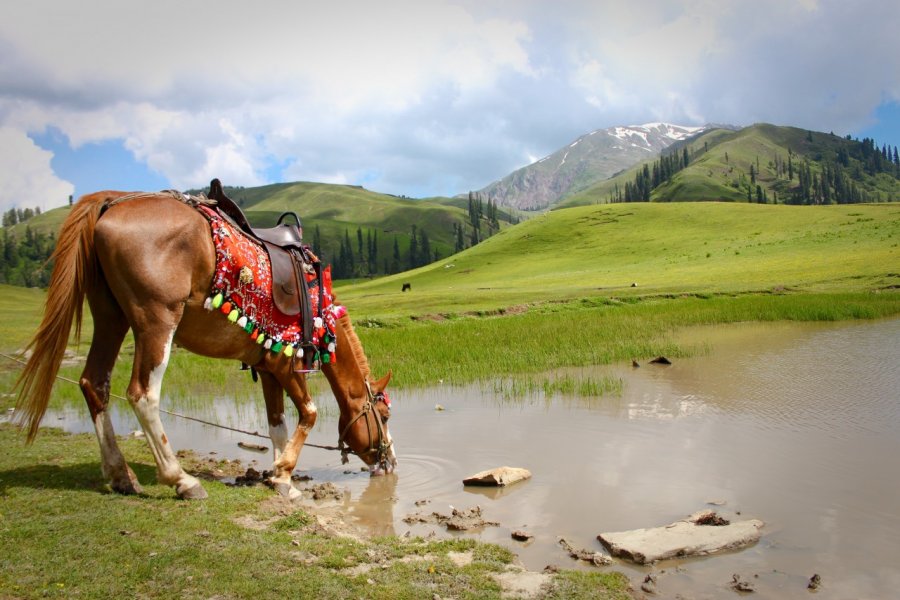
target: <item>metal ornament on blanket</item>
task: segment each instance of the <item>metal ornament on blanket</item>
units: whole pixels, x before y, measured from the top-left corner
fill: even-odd
[[[303,358],[303,334],[300,316],[285,315],[275,305],[272,294],[272,274],[270,260],[264,248],[254,240],[244,235],[214,211],[200,206],[199,211],[208,219],[216,254],[216,265],[211,292],[203,306],[208,310],[220,310],[230,322],[241,328],[258,344],[270,352]],[[313,362],[326,364],[334,360],[335,346],[335,321],[346,313],[345,307],[333,303],[330,266],[323,269],[321,287],[315,274],[306,273],[311,311],[314,315],[319,314],[319,301],[323,303],[321,317],[314,317],[312,330]]]

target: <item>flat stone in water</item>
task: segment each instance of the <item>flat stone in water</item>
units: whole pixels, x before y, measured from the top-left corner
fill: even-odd
[[[626,558],[638,564],[646,564],[669,558],[708,555],[722,550],[742,548],[758,542],[764,522],[757,520],[751,520],[719,525],[714,523],[728,523],[709,510],[696,513],[687,518],[663,527],[598,534],[598,539],[614,556]]]
[[[526,469],[505,466],[480,472],[463,480],[463,485],[490,486],[505,486],[531,477],[531,472]]]

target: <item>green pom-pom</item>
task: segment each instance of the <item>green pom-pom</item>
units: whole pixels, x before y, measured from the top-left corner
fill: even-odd
[[[271,349],[272,352],[277,353],[281,351],[283,347],[283,343],[279,341],[272,346]]]
[[[234,309],[229,313],[228,318],[228,320],[233,323],[237,321],[240,315],[239,311],[238,309]]]
[[[252,332],[254,328],[254,324],[248,319],[248,320],[244,328],[244,330],[248,333],[252,333]]]
[[[321,363],[326,364],[330,363],[330,355],[324,352],[321,356]]]
[[[212,302],[212,306],[215,308],[219,308],[222,304],[224,300],[222,293],[218,293],[213,299]]]

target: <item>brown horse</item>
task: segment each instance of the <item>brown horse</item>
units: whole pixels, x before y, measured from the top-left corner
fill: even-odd
[[[21,424],[28,427],[28,442],[36,436],[75,319],[76,337],[80,334],[83,302],[86,296],[94,323],[93,337],[80,383],[99,440],[103,472],[114,490],[123,494],[140,493],[141,487],[120,451],[107,410],[112,369],[129,328],[134,334],[134,361],[126,395],[140,421],[156,463],[158,481],[174,486],[181,498],[204,498],[207,494],[198,480],[182,469],[164,431],[159,416],[160,389],[173,343],[200,355],[237,360],[255,367],[261,379],[275,459],[271,484],[288,498],[300,494],[290,483],[301,449],[318,416],[303,373],[295,372],[289,357],[266,351],[216,311],[204,310],[204,300],[210,291],[215,264],[215,251],[207,221],[199,212],[168,193],[131,195],[126,201],[109,204],[129,194],[106,191],[81,197],[61,228],[43,320],[29,347],[33,351],[18,383],[20,390],[16,409]],[[340,408],[339,441],[376,471],[391,471],[397,462],[387,425],[389,406],[379,401],[391,375],[370,382],[368,363],[348,317],[342,316],[336,323],[336,360],[321,366]],[[285,391],[297,408],[300,419],[290,438],[283,414]]]

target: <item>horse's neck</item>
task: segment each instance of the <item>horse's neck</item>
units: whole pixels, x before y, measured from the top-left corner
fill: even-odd
[[[334,362],[323,365],[322,370],[340,406],[342,412],[348,408],[352,409],[366,398],[366,386],[367,376],[354,351],[350,337],[354,334],[338,319],[336,326],[336,332],[337,342]]]

